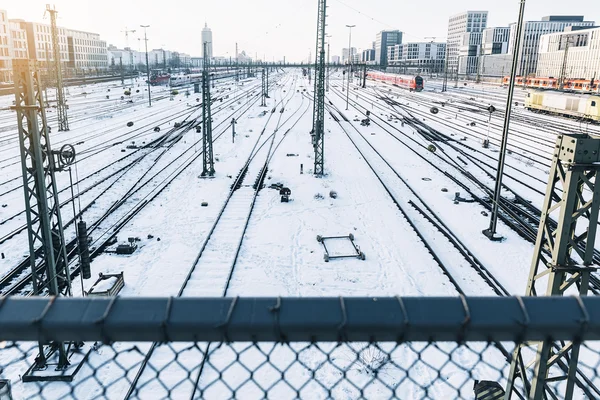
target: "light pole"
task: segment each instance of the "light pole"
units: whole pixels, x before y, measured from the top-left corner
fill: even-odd
[[[350,75],[352,70],[352,66],[351,62],[352,58],[351,49],[351,29],[357,25],[347,25],[345,26],[349,28],[349,37],[348,58],[348,67],[349,65],[348,72],[347,81],[346,102],[346,110],[348,110],[349,92]]]
[[[488,228],[482,231],[485,236],[494,241],[502,240],[502,237],[496,236],[496,231],[499,208],[499,204],[501,196],[503,172],[505,161],[512,105],[515,82],[517,74],[519,49],[521,45],[523,26],[523,17],[525,6],[525,0],[520,0],[519,14],[516,32],[515,43],[515,50],[513,54],[507,99],[503,130],[499,155],[496,180],[495,188],[492,203],[492,210],[490,218],[490,223]]]
[[[149,68],[148,49],[147,44],[148,38],[147,40],[146,29],[151,25],[140,25],[144,30],[145,51],[146,62],[147,72],[148,97],[149,103],[149,107],[151,107],[151,103],[150,72]]]

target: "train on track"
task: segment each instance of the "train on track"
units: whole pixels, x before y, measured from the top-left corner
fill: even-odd
[[[531,88],[544,89],[553,89],[557,90],[559,87],[559,79],[551,77],[528,77],[526,78],[519,76],[515,78],[515,85],[519,86],[523,86]],[[563,90],[584,93],[600,93],[600,84],[594,79],[589,80],[581,79],[569,79],[564,80]],[[504,86],[508,86],[510,79],[509,75],[503,78],[502,85]]]
[[[369,71],[366,76],[371,79],[380,81],[392,84],[405,89],[418,92],[422,91],[424,87],[424,82],[422,77],[418,75],[414,76],[406,76],[402,75],[388,74],[380,72]]]
[[[530,90],[525,99],[525,108],[532,111],[544,113],[556,114],[579,119],[588,120],[600,123],[600,96],[585,94],[571,93],[543,90]]]
[[[170,79],[170,86],[174,87],[175,86],[182,86],[188,84],[201,82],[202,77],[202,73],[192,73],[194,74],[180,75],[172,75]]]
[[[149,83],[153,86],[161,85],[165,85],[169,84],[171,76],[168,74],[152,74],[150,78]]]

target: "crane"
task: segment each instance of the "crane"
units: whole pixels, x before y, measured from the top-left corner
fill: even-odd
[[[129,33],[134,33],[137,31],[135,30],[128,30],[126,26],[125,29],[125,30],[120,32],[125,33],[126,43],[126,49],[128,49],[129,55],[130,61],[129,59],[129,64],[132,69],[133,65],[133,54],[130,47],[129,46]],[[133,86],[133,77],[131,77],[131,83]]]

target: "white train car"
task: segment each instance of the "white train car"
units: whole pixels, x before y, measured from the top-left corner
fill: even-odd
[[[600,96],[560,92],[556,91],[530,90],[525,99],[525,108],[532,111],[556,114],[572,117],[600,122]]]
[[[201,73],[199,74],[177,75],[172,75],[170,79],[170,86],[174,87],[177,86],[181,86],[189,84],[196,83],[200,82],[202,78],[202,74]]]

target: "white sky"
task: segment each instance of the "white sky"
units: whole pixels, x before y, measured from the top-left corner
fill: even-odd
[[[201,55],[200,31],[206,21],[213,32],[214,55],[234,57],[236,40],[240,49],[260,58],[293,61],[307,60],[310,51],[315,52],[317,0],[174,0],[168,1],[134,0],[0,0],[0,9],[8,10],[8,17],[43,22],[45,3],[53,1],[59,13],[59,26],[99,33],[104,40],[119,47],[125,47],[124,27],[138,31],[130,36],[130,45],[136,50],[139,36],[144,34],[139,24],[152,25],[148,30],[149,49],[163,46],[167,49],[189,53],[193,56]],[[352,31],[352,46],[360,49],[369,48],[378,31],[385,29],[399,29],[405,33],[404,42],[422,40],[426,37],[436,36],[441,41],[445,41],[448,17],[466,10],[488,10],[488,26],[505,26],[517,20],[519,0],[437,0],[415,1],[381,0],[327,0],[328,9],[327,30],[331,36],[331,55],[339,55],[348,42],[348,29],[345,24],[357,25]],[[600,24],[600,0],[527,0],[525,20],[537,20],[546,15],[581,15]]]

